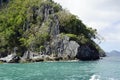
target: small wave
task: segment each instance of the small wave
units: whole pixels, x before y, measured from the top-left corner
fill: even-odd
[[[119,79],[110,78],[107,80],[117,80]]]
[[[116,79],[110,78],[108,79],[110,80],[114,80]]]
[[[100,75],[92,75],[90,79],[88,80],[103,80],[102,76],[101,78]],[[119,79],[111,78],[103,78],[106,80],[117,80]]]
[[[100,76],[98,75],[92,75],[90,79],[88,80],[100,80]]]

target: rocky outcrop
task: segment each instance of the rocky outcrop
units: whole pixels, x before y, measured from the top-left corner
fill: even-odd
[[[91,45],[85,44],[87,45],[80,45],[75,41],[70,41],[69,37],[67,36],[65,36],[57,35],[56,39],[51,40],[51,44],[46,44],[45,47],[44,51],[39,53],[40,54],[36,53],[35,53],[27,51],[22,58],[23,62],[25,60],[36,61],[34,62],[39,61],[44,61],[49,60],[53,61],[58,60],[72,60],[76,59],[83,60],[96,60],[100,58],[100,56],[98,50]]]
[[[62,38],[61,39],[61,35],[59,35],[55,38],[57,39],[55,39],[50,43],[52,44],[47,44],[45,47],[44,51],[43,51],[39,53],[34,53],[30,51],[28,51],[25,53],[24,54],[21,58],[21,61],[24,62],[28,60],[29,61],[35,62],[38,61],[36,62],[41,61],[46,61],[47,60],[54,61],[58,60],[56,61],[63,60],[74,60],[75,59],[78,52],[79,44],[78,43],[74,41],[70,41],[69,38],[70,37],[65,36]]]
[[[96,60],[100,58],[100,56],[98,50],[93,47],[90,45],[82,45],[78,48],[78,52],[76,56],[76,57],[81,60]]]
[[[2,58],[0,58],[0,61],[10,63],[18,63],[20,59],[16,54],[11,54],[6,57]]]
[[[34,6],[30,7],[28,11],[26,11],[26,14],[30,14],[29,15],[23,24],[24,25],[19,28],[22,28],[23,32],[26,32],[23,34],[19,34],[21,35],[20,38],[22,37],[22,39],[24,44],[25,50],[21,49],[22,51],[18,52],[19,54],[21,52],[22,55],[18,57],[16,54],[11,54],[9,53],[11,55],[6,54],[0,55],[0,56],[4,58],[0,58],[0,61],[5,62],[11,63],[18,62],[32,62],[47,61],[51,61],[68,60],[76,60],[74,59],[83,60],[96,60],[98,59],[105,54],[103,50],[103,52],[99,52],[93,44],[88,43],[86,44],[80,43],[80,41],[70,39],[66,34],[73,34],[71,30],[65,33],[60,33],[62,32],[60,29],[60,20],[57,14],[57,10],[54,9],[53,5],[47,4],[42,2],[40,6]],[[41,42],[43,43],[39,43],[41,36],[45,34],[48,34],[49,38],[48,40],[46,39],[41,39]],[[82,33],[82,32],[79,34],[74,34],[77,36],[77,39]],[[18,53],[17,52],[17,48],[15,48],[14,51],[10,51],[16,53]],[[76,29],[71,28],[74,30],[78,29],[80,28],[74,28]],[[2,0],[0,0],[0,4],[2,4]],[[20,45],[16,45],[19,47],[20,47],[22,46]],[[40,49],[35,51],[36,47],[38,49]],[[83,26],[84,27],[83,25],[79,25],[79,27]],[[36,39],[37,43],[35,43],[34,39],[35,41]],[[84,34],[83,37],[85,37]],[[45,35],[44,38],[46,38]],[[19,51],[19,49],[18,47],[18,51]],[[5,0],[8,1],[10,0]],[[77,21],[79,22],[78,19]],[[90,40],[92,39],[87,39]],[[25,42],[26,40],[26,43],[24,43]],[[76,26],[78,26],[77,24]],[[76,32],[75,30],[74,32]],[[5,52],[7,53],[9,52]],[[37,40],[38,38],[38,41]]]
[[[39,53],[35,53],[31,51],[26,51],[28,52],[24,53],[23,57],[20,59],[23,61],[27,60],[34,61],[38,61],[53,60],[51,61],[58,60],[73,60],[77,58],[77,59],[82,60],[96,60],[100,58],[100,55],[98,51],[95,47],[96,46],[94,46],[90,44],[81,45],[76,42],[77,41],[72,40],[67,36],[66,35],[62,35],[60,32],[59,25],[59,21],[58,16],[53,12],[55,12],[52,6],[48,5],[42,5],[41,8],[34,7],[32,8],[33,12],[33,18],[35,21],[38,16],[42,16],[41,20],[42,24],[40,25],[44,25],[44,24],[49,18],[50,15],[52,18],[51,22],[50,20],[50,25],[48,27],[47,33],[50,34],[50,40],[48,41],[44,41],[44,46],[43,44],[44,49],[42,49]],[[44,26],[41,27],[41,28],[42,29]]]
[[[51,44],[47,45],[46,49],[45,53],[46,51],[46,54],[52,54],[52,53],[56,54],[57,57],[63,57],[64,58],[65,57],[69,59],[75,59],[75,55],[76,56],[79,45],[76,41],[70,41],[69,37],[65,36],[58,35],[55,40],[54,38],[51,42]]]

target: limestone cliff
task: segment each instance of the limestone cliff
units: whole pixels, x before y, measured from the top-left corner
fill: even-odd
[[[93,29],[85,26],[78,18],[62,8],[59,4],[55,3],[51,0],[40,0],[31,1],[27,0],[23,1],[19,1],[15,0],[10,2],[8,7],[2,9],[0,13],[0,19],[1,17],[0,24],[1,24],[0,29],[1,27],[0,34],[0,43],[0,53],[1,57],[3,57],[7,56],[8,55],[14,53],[15,59],[22,61],[28,60],[29,61],[35,61],[54,60],[72,60],[76,59],[83,60],[96,60],[100,58],[101,56],[105,56],[105,54],[103,50],[92,40],[97,38],[96,33],[97,35],[96,29]],[[4,9],[6,9],[8,14],[4,14]],[[5,63],[5,58],[1,59],[1,62],[3,59]],[[13,11],[15,12],[13,14],[12,10]],[[15,62],[12,60],[11,58],[12,62]],[[20,58],[15,58],[18,57]]]

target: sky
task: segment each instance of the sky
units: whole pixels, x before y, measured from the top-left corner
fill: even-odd
[[[97,29],[98,33],[101,37],[103,37],[102,43],[99,44],[103,50],[107,51],[108,52],[113,51],[111,50],[116,50],[120,51],[120,0],[53,0],[56,2],[62,5],[63,8],[68,10],[73,14],[79,17],[83,22],[85,24],[90,27],[95,28],[93,29]]]

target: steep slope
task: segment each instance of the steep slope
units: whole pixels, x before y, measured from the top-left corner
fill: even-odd
[[[25,59],[33,59],[35,54],[35,56],[41,56],[45,55],[51,57],[51,56],[55,58],[56,59],[65,59],[63,60],[75,59],[75,58],[83,60],[95,60],[100,58],[100,56],[105,56],[105,55],[104,51],[92,40],[98,38],[97,33],[95,28],[95,30],[84,25],[81,20],[80,20],[74,15],[63,9],[62,8],[59,4],[55,3],[51,0],[18,0],[11,0],[7,6],[2,8],[0,12],[0,51],[1,57],[5,57],[9,54],[15,53],[17,57],[21,57]]]

